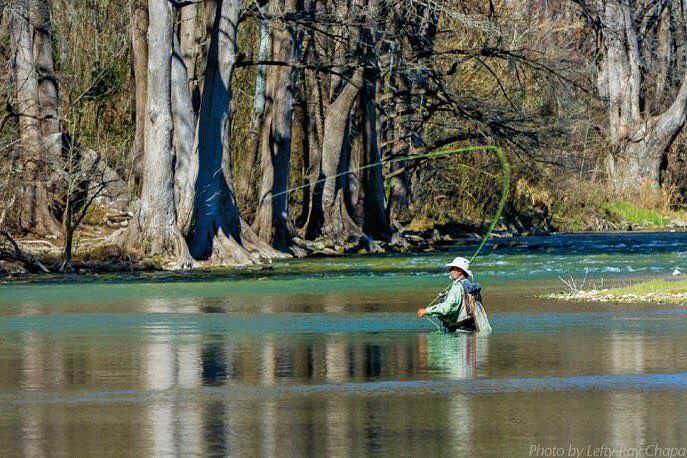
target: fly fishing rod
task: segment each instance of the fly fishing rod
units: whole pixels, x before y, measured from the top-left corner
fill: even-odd
[[[313,182],[290,188],[270,195],[272,199],[331,180],[357,172],[388,164],[417,160],[422,160],[442,157],[455,154],[481,152],[493,152],[498,157],[501,168],[502,176],[501,196],[493,218],[479,244],[469,259],[470,265],[475,260],[489,239],[500,219],[508,199],[511,180],[511,169],[505,152],[501,147],[494,145],[474,145],[456,148],[437,150],[425,153],[411,154],[405,156],[389,158],[319,179]],[[438,299],[449,290],[453,283],[452,281],[448,286],[433,299],[427,306],[431,306]],[[428,317],[426,317],[437,328],[442,329]]]
[[[411,154],[400,157],[395,157],[383,160],[316,180],[316,181],[287,189],[270,195],[272,199],[331,180],[339,178],[346,175],[387,164],[416,160],[428,159],[463,153],[482,152],[492,152],[496,154],[500,162],[502,174],[502,185],[501,196],[494,216],[486,232],[482,238],[480,243],[470,258],[470,264],[474,261],[490,237],[501,216],[507,202],[510,190],[511,174],[510,164],[504,151],[501,147],[494,145],[474,145],[470,146],[448,149],[437,150],[425,153]]]
[[[480,151],[492,151],[497,155],[502,169],[502,183],[501,196],[495,213],[490,225],[482,238],[480,243],[468,260],[471,265],[486,244],[501,217],[509,196],[511,179],[511,169],[505,153],[503,149],[494,145],[487,145],[485,146],[473,146],[447,150],[443,150],[430,153],[431,157],[435,157],[449,154]],[[452,280],[425,308],[432,306],[437,300],[447,293],[453,284]],[[425,318],[441,332],[441,327],[435,323],[432,319],[425,315]]]

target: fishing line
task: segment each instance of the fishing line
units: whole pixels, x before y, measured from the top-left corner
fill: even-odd
[[[313,182],[294,187],[271,195],[272,199],[325,182],[329,180],[337,179],[346,175],[384,165],[407,161],[434,158],[462,153],[481,152],[494,152],[499,160],[502,172],[502,184],[501,197],[492,221],[478,246],[469,259],[471,265],[487,242],[501,217],[509,196],[511,179],[511,169],[505,153],[501,147],[494,145],[476,145],[470,146],[432,151],[427,153],[411,154],[404,156],[391,158],[335,174],[331,176],[319,179]],[[452,281],[448,286],[433,299],[427,306],[427,308],[449,290],[453,283]],[[428,317],[424,317],[440,331],[441,327]]]
[[[388,164],[414,160],[435,158],[454,154],[476,152],[493,152],[498,156],[502,171],[502,184],[501,197],[492,221],[477,248],[469,259],[470,263],[474,261],[487,242],[490,236],[498,222],[506,205],[510,190],[511,174],[510,166],[505,153],[501,147],[494,145],[474,145],[463,147],[432,151],[427,153],[411,154],[404,156],[391,158],[383,160],[353,169],[338,173],[334,175],[319,179],[313,182],[297,186],[277,193],[271,194],[272,199],[331,180],[357,172]]]

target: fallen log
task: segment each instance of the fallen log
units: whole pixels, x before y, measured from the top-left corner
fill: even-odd
[[[42,262],[32,255],[24,252],[14,238],[6,231],[0,229],[0,235],[6,240],[0,247],[0,260],[16,262],[21,262],[29,272],[38,272],[49,273],[50,271]]]

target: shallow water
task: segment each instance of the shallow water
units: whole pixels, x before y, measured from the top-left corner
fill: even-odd
[[[224,275],[220,273],[149,275],[120,279],[94,277],[75,282],[47,282],[0,285],[0,456],[173,455],[385,455],[518,456],[549,447],[644,447],[685,447],[687,434],[687,308],[680,306],[551,303],[533,298],[534,293],[562,288],[558,275],[572,275],[579,282],[620,283],[634,280],[634,276],[664,274],[684,265],[687,235],[679,233],[584,237],[576,236],[537,237],[511,240],[511,246],[490,247],[476,266],[494,330],[490,336],[447,335],[436,333],[429,322],[415,318],[412,311],[430,300],[448,281],[436,267],[457,253],[376,256],[280,262],[269,272]]]

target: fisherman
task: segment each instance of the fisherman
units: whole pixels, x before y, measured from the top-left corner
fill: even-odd
[[[481,303],[481,288],[478,284],[471,281],[472,275],[469,261],[462,257],[456,257],[453,261],[445,265],[453,282],[448,292],[439,303],[417,310],[418,317],[433,316],[438,317],[447,332],[489,332],[491,328]]]

